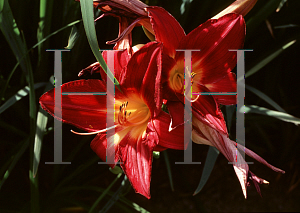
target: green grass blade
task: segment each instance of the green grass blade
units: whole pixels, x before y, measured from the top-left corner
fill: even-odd
[[[121,176],[123,174],[121,173],[119,174],[118,174],[116,178],[114,180],[105,190],[94,203],[91,208],[90,207],[89,213],[91,213],[95,212],[95,209],[99,203],[109,191],[111,188]]]
[[[0,128],[5,131],[7,132],[8,131],[12,133],[13,134],[18,135],[24,138],[27,138],[28,137],[28,133],[27,133],[22,130],[17,128],[13,125],[8,124],[8,123],[1,120],[0,121]]]
[[[18,101],[22,99],[22,98],[27,96],[30,92],[30,88],[27,86],[24,87],[24,88],[18,91],[15,95],[10,98],[2,105],[1,104],[0,110],[0,114],[10,107]],[[48,83],[42,82],[40,83],[38,83],[34,84],[34,89],[37,89],[46,85]]]
[[[248,71],[245,74],[245,78],[246,78],[254,74],[260,70],[269,63],[282,53],[284,50],[293,45],[296,41],[297,40],[292,40],[294,41],[289,42],[284,45],[279,49],[270,55],[265,58],[253,67]],[[242,79],[242,78],[237,79],[237,81],[243,80]]]
[[[105,213],[118,201],[120,197],[123,193],[128,187],[129,185],[130,187],[130,183],[126,175],[125,175],[120,187],[119,188],[113,195],[101,210],[99,213]]]
[[[268,1],[263,1],[262,6],[257,13],[253,16],[246,22],[247,30],[247,34],[252,35],[254,35],[256,28],[263,22],[273,13],[275,12],[277,8],[281,1],[282,0],[270,0]],[[256,4],[259,5],[259,2]]]
[[[276,8],[276,12],[279,12],[283,6],[287,1],[288,0],[281,0],[281,1],[277,9]]]
[[[207,181],[211,173],[215,163],[219,154],[219,150],[218,150],[214,147],[212,147],[210,146],[208,151],[204,167],[202,176],[201,177],[199,184],[193,195],[195,195],[199,193],[203,188]]]
[[[45,132],[47,131],[46,128],[48,120],[48,114],[44,110],[40,108],[38,112],[37,119],[36,133],[35,135],[34,150],[33,169],[33,177],[35,177],[37,173],[38,167],[40,160],[41,150],[42,146],[42,142]],[[54,87],[52,83],[54,78],[51,76],[48,83],[45,88],[44,93]]]
[[[76,25],[74,25],[71,30],[71,31],[68,41],[68,45],[64,48],[67,49],[72,49],[74,46],[76,42],[79,37],[79,33],[77,29]]]
[[[255,94],[263,100],[270,104],[270,105],[276,109],[281,112],[287,112],[282,108],[274,101],[268,96],[262,92],[248,85],[246,85],[246,89],[247,89]]]
[[[58,191],[54,194],[51,196],[57,197],[64,196],[64,194],[67,194],[77,192],[82,190],[95,191],[101,193],[102,193],[106,190],[105,189],[95,186],[89,185],[85,185],[83,186],[75,186],[65,187]],[[142,207],[128,199],[122,196],[120,196],[119,200],[123,203],[127,205],[135,210],[139,212],[146,213],[150,212],[148,211]],[[112,197],[115,194],[111,191],[110,191],[106,194]]]
[[[2,12],[0,14],[0,28],[7,41],[11,48],[25,75],[28,84],[29,90],[29,102],[30,130],[29,140],[30,154],[30,167],[31,167],[33,159],[33,149],[35,133],[36,123],[36,105],[34,85],[33,74],[30,60],[27,54],[27,49],[24,37],[20,33],[19,29],[13,16],[11,9],[9,5],[8,0],[4,0]],[[31,212],[36,213],[34,212],[39,212],[39,207],[38,184],[37,179],[32,179],[32,168],[30,168],[29,174],[30,174],[31,202]]]
[[[249,105],[251,106],[245,106],[245,113],[255,113],[270,116],[278,119],[283,121],[292,123],[296,125],[299,125],[300,123],[300,119],[293,116],[287,113],[283,112],[276,111],[254,105]],[[242,112],[241,109],[240,112]]]
[[[44,38],[34,45],[27,51],[25,55],[24,54],[20,60],[20,61],[27,57],[28,53],[32,51],[31,50],[37,47],[46,41],[51,37],[67,28],[76,25],[78,23],[79,23],[83,20],[78,20],[73,22],[72,22],[65,26],[55,31]],[[3,97],[4,97],[4,95],[9,83],[12,76],[15,71],[20,64],[20,62],[18,61],[11,72],[2,90],[0,98],[1,101]]]
[[[59,191],[61,187],[68,183],[70,183],[71,180],[75,179],[76,176],[83,173],[85,169],[86,169],[90,166],[97,162],[100,159],[98,158],[100,157],[97,156],[93,157],[88,161],[78,167],[76,170],[66,177],[61,181],[60,181],[55,190]]]
[[[40,0],[40,8],[39,15],[40,17],[39,24],[37,32],[37,40],[40,41],[46,36],[44,35],[48,35],[50,31],[51,25],[52,16],[53,4],[54,1],[52,0]],[[43,54],[44,54],[43,46],[41,44],[38,48],[39,58],[39,63],[41,63],[41,59]]]
[[[81,0],[80,3],[83,21],[86,34],[89,43],[92,51],[100,65],[109,77],[110,78],[112,82],[114,82],[116,86],[120,89],[119,87],[119,83],[112,73],[109,69],[106,63],[101,54],[98,43],[95,28],[94,19],[93,0]]]
[[[173,181],[171,167],[169,160],[169,158],[167,152],[168,151],[164,151],[162,152],[164,157],[164,158],[167,169],[167,171],[169,179],[171,190],[174,191]]]
[[[29,145],[29,140],[24,141],[20,142],[23,143],[21,147],[22,148],[19,148],[15,156],[14,156],[12,161],[9,167],[6,171],[0,183],[0,189],[8,178],[11,172],[15,166],[16,164],[24,153],[28,147]]]
[[[149,213],[149,211],[148,211],[142,207],[140,206],[136,203],[132,202],[133,201],[126,199],[128,198],[122,197],[124,198],[120,198],[120,201],[124,203],[132,208],[138,212],[145,213]]]

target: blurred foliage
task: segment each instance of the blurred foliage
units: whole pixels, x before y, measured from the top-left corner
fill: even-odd
[[[175,165],[174,162],[183,161],[183,152],[167,150],[168,154],[154,160],[151,188],[152,199],[148,200],[134,193],[122,175],[110,173],[107,166],[97,164],[98,158],[88,146],[93,137],[70,134],[71,127],[63,124],[63,161],[73,163],[69,165],[50,165],[44,163],[53,161],[53,118],[39,112],[38,98],[45,92],[50,78],[54,73],[54,52],[46,52],[45,49],[62,49],[67,46],[73,50],[62,53],[63,82],[80,79],[76,76],[79,71],[96,61],[88,43],[81,20],[80,3],[73,0],[30,0],[16,1],[0,0],[0,129],[1,133],[0,152],[0,212],[88,212],[91,208],[111,212],[164,212],[257,211],[300,211],[298,199],[300,195],[300,156],[300,131],[298,126],[265,115],[250,113],[246,115],[246,146],[265,158],[268,162],[286,171],[285,175],[277,174],[256,162],[250,166],[254,173],[270,181],[270,187],[262,187],[263,200],[256,193],[254,187],[250,187],[248,200],[244,200],[240,187],[232,169],[223,156],[218,158],[207,182],[199,194],[192,196],[199,182],[203,165]],[[255,50],[246,54],[246,71],[255,70],[246,80],[246,84],[257,90],[246,90],[245,104],[257,106],[274,111],[281,109],[286,113],[300,118],[299,61],[300,19],[300,2],[295,0],[258,1],[253,9],[245,18],[247,25],[247,34],[244,48]],[[146,0],[147,5],[156,5],[164,7],[180,22],[187,33],[229,5],[234,0]],[[113,49],[104,42],[115,39],[118,33],[118,20],[112,17],[106,17],[96,22],[95,26],[100,49]],[[194,160],[204,162],[208,147],[193,145]],[[140,27],[133,30],[133,44],[149,42]],[[77,34],[76,39],[71,29],[75,24]],[[283,49],[285,45],[295,40],[294,44],[287,48]],[[231,122],[229,129],[233,130],[236,122]],[[85,78],[98,78],[97,74]],[[38,171],[36,166],[40,163]]]

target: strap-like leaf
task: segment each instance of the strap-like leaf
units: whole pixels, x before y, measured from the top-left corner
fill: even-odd
[[[249,106],[245,106],[245,113],[255,113],[269,116],[274,117],[283,121],[288,122],[294,123],[295,125],[299,125],[300,123],[300,119],[289,114],[288,113],[271,110],[263,107],[260,107],[255,105],[251,105]],[[240,108],[240,112],[242,112],[241,110]]]
[[[198,186],[193,195],[195,195],[199,193],[202,189],[206,183],[211,173],[215,163],[219,154],[219,150],[214,147],[212,147],[210,146],[208,151],[204,167],[203,172],[201,177],[200,182]]]
[[[119,83],[112,73],[109,69],[106,63],[101,54],[98,43],[95,29],[94,18],[93,4],[93,0],[82,0],[80,1],[82,16],[85,30],[87,38],[93,53],[100,65],[107,74],[111,80],[119,89]]]

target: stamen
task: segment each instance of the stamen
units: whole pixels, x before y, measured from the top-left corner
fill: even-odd
[[[80,133],[73,130],[71,130],[72,133],[80,135],[91,135],[105,132],[109,130],[113,129],[117,127],[117,125],[115,125],[113,126],[108,128],[93,132],[87,133]]]
[[[191,84],[193,84],[193,78],[196,76],[194,75],[198,75],[194,72],[192,72],[191,75]]]
[[[124,102],[122,105],[121,103],[120,110],[118,116],[118,120],[119,124],[123,125],[127,122],[127,118],[129,117],[131,113],[130,112],[127,116],[127,112],[126,109],[128,105],[128,101]]]

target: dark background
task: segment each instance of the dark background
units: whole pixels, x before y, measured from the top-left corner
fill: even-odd
[[[273,165],[287,171],[284,175],[277,173],[255,161],[250,168],[256,175],[269,181],[270,185],[261,185],[262,199],[252,184],[248,189],[248,200],[244,199],[240,185],[232,167],[223,155],[219,155],[207,184],[199,194],[193,196],[201,177],[208,146],[193,144],[193,160],[203,163],[199,165],[175,165],[175,162],[183,161],[183,151],[167,150],[172,171],[174,190],[172,192],[163,153],[159,159],[154,159],[151,186],[151,200],[147,199],[130,189],[124,196],[130,203],[134,203],[151,212],[300,212],[300,163],[300,133],[299,126],[270,117],[256,114],[245,114],[246,146],[261,156]],[[300,118],[299,59],[300,19],[300,2],[296,0],[288,0],[278,13],[276,9],[282,1],[278,0],[259,1],[245,18],[247,25],[247,34],[244,48],[254,50],[245,54],[246,72],[258,63],[290,41],[297,40],[295,44],[284,51],[255,74],[246,79],[246,84],[256,88],[270,97],[288,113],[296,117]],[[38,176],[38,200],[41,212],[86,212],[101,194],[101,189],[107,188],[116,176],[108,170],[108,165],[97,165],[98,157],[90,150],[89,143],[94,136],[80,136],[70,133],[71,126],[63,124],[63,161],[72,161],[72,165],[45,165],[45,162],[53,161],[53,118],[49,117],[46,134],[43,140]],[[6,171],[12,163],[30,133],[29,100],[28,96],[23,98],[0,115],[0,180],[4,180]],[[32,146],[28,146],[26,150],[17,160],[0,190],[0,212],[30,212],[30,201],[31,193],[28,175],[30,163],[30,150]],[[233,0],[195,0],[191,1],[169,0],[148,0],[146,4],[162,6],[167,10],[180,22],[187,33],[216,14],[230,4]],[[30,50],[29,57],[33,69],[34,83],[47,82],[54,73],[54,60],[53,53],[44,51],[46,49],[62,49],[67,45],[71,28],[68,28],[48,38],[41,46],[41,52],[36,48]],[[0,75],[1,105],[27,85],[25,73],[18,67],[9,82],[5,92],[4,86],[17,61],[12,49],[2,33],[0,33]],[[37,43],[37,31],[39,20],[40,0],[24,0],[22,1],[9,1],[10,6],[18,27],[24,36],[27,47],[31,47]],[[78,72],[96,61],[87,42],[82,23],[76,25],[80,35],[72,51],[63,53],[63,82],[79,79]],[[46,9],[44,37],[72,22],[81,18],[79,1],[67,0],[63,1],[53,0]],[[96,23],[97,36],[100,49],[112,49],[112,46],[105,45],[106,41],[116,39],[118,32],[118,20],[111,17],[106,17]],[[264,100],[246,89],[245,104],[262,106],[273,110],[275,109]],[[132,208],[118,200],[108,212],[136,212]],[[149,42],[140,27],[133,30],[133,44]],[[111,197],[108,193],[98,205],[99,211]],[[39,98],[46,88],[35,89],[37,107]],[[112,194],[119,188],[123,175],[110,190]],[[184,14],[180,12],[181,5],[186,1]],[[97,78],[100,76],[94,75],[84,78]],[[249,157],[245,161],[253,161]]]

